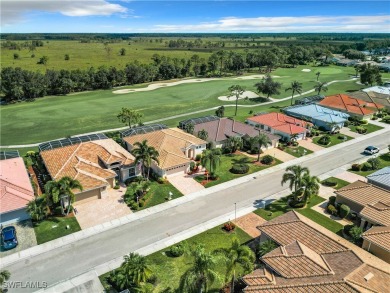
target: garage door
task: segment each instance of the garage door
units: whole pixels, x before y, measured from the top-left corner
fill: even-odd
[[[74,200],[78,203],[82,203],[87,202],[93,200],[99,199],[100,191],[99,189],[94,189],[96,190],[92,190],[77,194],[76,196],[76,200]]]
[[[0,214],[0,221],[1,225],[5,225],[10,224],[28,219],[30,218],[25,209],[24,208],[22,209],[6,213]]]
[[[188,168],[188,165],[185,165],[183,166],[171,169],[166,171],[166,176],[179,173],[181,172],[182,173],[186,172]]]

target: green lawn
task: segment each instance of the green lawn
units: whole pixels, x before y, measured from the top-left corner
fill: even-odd
[[[147,259],[151,269],[157,277],[157,285],[154,292],[160,292],[169,287],[173,289],[178,288],[180,278],[190,266],[190,258],[184,255],[176,258],[167,256],[166,252],[170,249],[167,248],[147,256]],[[245,243],[252,239],[249,235],[239,228],[237,227],[233,233],[226,233],[221,229],[222,225],[221,225],[186,240],[189,245],[203,244],[207,250],[212,252],[217,249],[229,247],[232,239],[237,236],[241,243]],[[214,284],[208,292],[213,292],[217,293],[224,284]],[[217,270],[219,274],[221,274],[224,280],[225,269],[223,263],[219,263]],[[106,274],[99,277],[103,284],[105,283],[104,277],[109,274]],[[237,275],[241,274],[240,270]]]
[[[257,172],[270,167],[281,163],[281,161],[275,158],[275,162],[271,165],[256,165],[251,162],[257,159],[248,157],[244,155],[238,155],[234,154],[230,155],[222,155],[220,164],[216,172],[220,178],[214,181],[210,181],[204,185],[206,188],[228,181],[256,172]],[[248,162],[249,168],[248,173],[244,174],[233,174],[230,170],[233,164],[242,160]],[[194,178],[199,182],[201,182],[206,179],[204,175],[201,175]]]
[[[339,232],[343,227],[342,225],[323,215],[311,209],[311,207],[319,204],[320,203],[325,201],[325,199],[320,197],[316,197],[311,199],[305,208],[298,209],[294,209],[288,206],[287,201],[287,197],[285,197],[273,202],[264,209],[258,209],[254,212],[258,215],[267,220],[270,220],[279,216],[289,211],[294,210],[305,216],[309,218],[313,221],[322,226],[335,233],[339,233]]]
[[[330,147],[344,142],[349,140],[354,139],[351,137],[346,135],[340,134],[331,134],[330,137],[330,143],[327,145],[323,145],[319,143],[318,144],[318,140],[325,134],[322,134],[313,138],[313,142],[318,145],[324,147]],[[338,137],[346,137],[347,139],[345,140]]]
[[[335,186],[330,186],[333,188],[337,190],[350,184],[350,183],[341,179],[335,177],[331,177],[329,178],[328,178],[322,181],[322,182],[326,181],[335,182],[338,184]]]
[[[259,80],[248,80],[223,79],[209,81],[199,84],[185,84],[144,92],[136,92],[125,94],[113,94],[111,90],[102,90],[72,94],[65,96],[55,96],[40,98],[33,102],[24,102],[10,105],[0,106],[1,128],[1,145],[34,143],[94,131],[120,127],[125,126],[117,120],[116,116],[122,107],[127,107],[139,110],[144,114],[144,121],[166,118],[166,123],[170,126],[176,126],[178,121],[188,118],[184,117],[171,119],[172,116],[223,105],[229,105],[233,107],[226,107],[225,116],[234,116],[234,99],[230,101],[219,101],[216,97],[227,94],[227,88],[233,84],[239,84],[249,90],[255,90],[254,85]],[[282,83],[282,88],[288,87],[292,81],[298,78],[303,84],[303,91],[312,89],[316,82],[316,74],[302,72],[302,68],[312,68],[307,65],[289,69],[283,68],[276,69],[273,74],[279,76],[278,81]],[[353,70],[349,68],[331,66],[324,68],[313,67],[312,70],[321,71],[321,81],[339,80],[348,79]],[[243,121],[250,116],[249,112],[278,111],[282,108],[289,105],[289,100],[280,103],[239,109],[236,120]],[[356,82],[346,82],[331,84],[327,95],[357,89]],[[239,104],[250,106],[258,103],[254,101],[239,100]],[[214,110],[191,115],[193,117],[214,114]],[[290,94],[283,90],[275,98],[285,97]]]
[[[360,125],[363,127],[368,130],[367,131],[365,134],[367,134],[384,128],[373,124],[367,124],[365,125]],[[351,126],[353,125],[349,126],[349,129],[354,132],[358,132],[356,130],[356,126]]]
[[[138,210],[142,210],[168,201],[168,198],[169,192],[172,192],[172,199],[175,199],[180,197],[184,195],[179,191],[170,183],[160,184],[154,181],[153,181],[150,187],[150,189],[146,197],[145,205]]]
[[[307,155],[312,153],[314,152],[301,146],[297,146],[299,147],[286,147],[282,150],[285,152],[291,155],[297,157],[301,157],[305,155],[303,154]]]
[[[377,170],[361,171],[354,171],[351,169],[347,170],[349,171],[359,175],[364,176],[364,177],[373,173],[380,169],[384,168],[385,167],[390,166],[390,153],[386,153],[388,154],[384,154],[377,157],[378,158],[380,162],[379,167]]]
[[[38,223],[34,223],[34,230],[36,235],[37,243],[40,244],[62,237],[76,232],[81,230],[76,218],[74,217],[51,217],[47,219]],[[67,225],[69,225],[69,229],[65,229]]]

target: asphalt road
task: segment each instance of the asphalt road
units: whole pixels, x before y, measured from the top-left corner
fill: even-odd
[[[139,220],[93,236],[63,247],[13,264],[6,268],[11,272],[12,280],[25,282],[44,281],[52,284],[87,271],[96,266],[180,232],[189,228],[230,212],[236,202],[238,208],[253,205],[256,201],[283,190],[287,185],[282,187],[280,183],[284,169],[257,178],[225,190],[208,195],[158,213],[151,215]],[[312,158],[302,164],[310,169],[312,175],[319,175],[330,171],[364,157],[362,151],[367,144],[375,145],[382,149],[387,147],[390,142],[389,130],[385,133],[372,137],[367,142],[357,142],[344,148]],[[20,292],[33,291],[30,289],[26,289]]]

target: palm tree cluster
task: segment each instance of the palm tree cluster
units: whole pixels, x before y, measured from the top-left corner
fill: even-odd
[[[260,155],[262,151],[261,148],[263,147],[267,148],[270,145],[272,145],[272,141],[270,139],[266,134],[262,133],[260,133],[260,134],[250,139],[250,143],[252,150],[255,146],[257,148],[257,152],[258,156],[257,161],[260,161]]]
[[[205,150],[202,155],[201,161],[201,165],[210,171],[210,174],[215,174],[215,172],[217,168],[220,164],[221,158],[221,150],[219,149],[214,149],[210,150]]]
[[[157,150],[155,148],[148,145],[147,140],[145,140],[141,142],[135,142],[134,144],[135,148],[132,151],[133,156],[134,154],[135,159],[135,163],[136,165],[140,164],[141,166],[141,170],[142,176],[149,180],[150,170],[153,161],[155,161],[158,165],[159,163],[159,159],[158,161],[159,154]],[[147,171],[146,175],[145,173],[145,168]]]
[[[319,184],[320,181],[318,177],[309,175],[311,174],[308,168],[297,165],[293,165],[286,168],[286,173],[283,175],[281,183],[282,185],[289,182],[289,188],[293,191],[294,201],[298,202],[302,202],[306,203],[312,196],[318,195],[320,185]]]

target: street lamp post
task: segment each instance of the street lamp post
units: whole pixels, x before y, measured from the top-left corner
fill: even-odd
[[[236,203],[234,203],[235,207],[235,224],[236,222]]]

